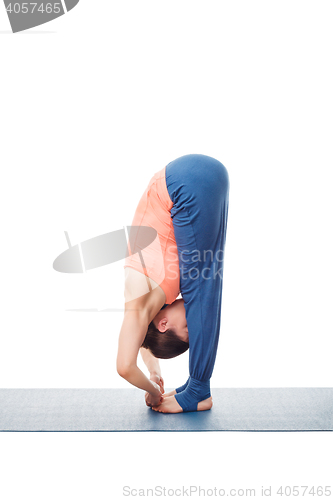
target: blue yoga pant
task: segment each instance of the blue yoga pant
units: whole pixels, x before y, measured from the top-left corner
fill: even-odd
[[[180,289],[184,302],[189,338],[189,378],[184,385],[176,389],[175,398],[184,411],[196,411],[199,402],[210,397],[210,381],[215,361],[219,338],[222,296],[224,252],[227,226],[229,193],[229,175],[223,164],[209,156],[197,154],[189,154],[176,159],[168,164],[165,171],[166,183],[169,195],[173,203],[171,214],[178,251],[180,275]]]

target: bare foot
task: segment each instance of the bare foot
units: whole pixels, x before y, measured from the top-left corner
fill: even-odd
[[[163,397],[163,400],[161,404],[156,406],[153,406],[152,409],[159,412],[166,413],[179,413],[183,411],[181,407],[178,403],[174,396],[169,396],[171,397]]]
[[[164,394],[163,395],[164,398],[172,396],[176,394],[176,390],[174,390],[168,393]]]
[[[198,403],[198,406],[197,411],[202,411],[209,410],[212,408],[213,404],[212,398],[211,396],[205,400],[202,401]]]
[[[153,410],[164,413],[179,413],[184,411],[179,404],[174,396],[170,396],[168,397],[164,397],[163,401],[160,405],[151,407]],[[198,403],[197,411],[201,411],[210,410],[213,404],[211,396],[209,398]]]

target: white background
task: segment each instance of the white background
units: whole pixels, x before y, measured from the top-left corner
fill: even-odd
[[[65,275],[52,270],[53,260],[68,247],[63,230],[67,230],[72,244],[131,224],[138,201],[152,175],[172,160],[187,153],[200,153],[215,157],[227,167],[230,180],[230,200],[224,273],[221,336],[211,387],[331,387],[333,383],[332,365],[332,147],[332,3],[324,2],[133,1],[81,2],[63,17],[35,29],[13,35],[4,8],[0,6],[1,75],[0,86],[1,168],[0,201],[2,236],[1,263],[0,387],[128,387],[115,371],[117,339],[122,319],[122,312],[97,313],[69,312],[71,308],[121,308],[123,304],[123,262],[78,275]],[[262,485],[333,484],[333,477],[325,456],[332,447],[332,433],[178,433],[14,434],[0,434],[0,493],[4,499],[100,499],[121,498],[124,484],[134,488],[161,485],[171,488],[193,484],[209,487],[257,487],[258,497]],[[172,388],[186,382],[188,354],[161,364],[166,386]]]

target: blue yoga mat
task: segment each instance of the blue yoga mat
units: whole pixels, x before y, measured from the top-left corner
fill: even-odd
[[[138,431],[333,431],[333,388],[212,388],[213,407],[210,411],[173,414],[156,413],[144,404],[144,392],[137,389],[0,389],[0,431],[81,431],[119,431],[123,432]]]

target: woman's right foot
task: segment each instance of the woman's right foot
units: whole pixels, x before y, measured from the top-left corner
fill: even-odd
[[[198,403],[197,411],[201,411],[210,410],[212,407],[213,406],[212,397],[210,397]],[[176,390],[174,390],[168,393],[164,394],[163,393],[163,398],[166,398],[174,395],[177,394]]]
[[[164,394],[163,393],[163,397],[167,397],[172,396],[176,394],[176,390],[174,390],[168,393]]]
[[[210,410],[212,407],[213,405],[212,398],[211,396],[205,400],[202,401],[198,403],[197,411],[201,411]]]
[[[152,407],[153,410],[164,413],[179,413],[183,411],[177,400],[172,396],[164,398],[161,404]],[[196,411],[201,411],[210,410],[213,404],[212,401],[212,397],[210,397],[198,403]]]

